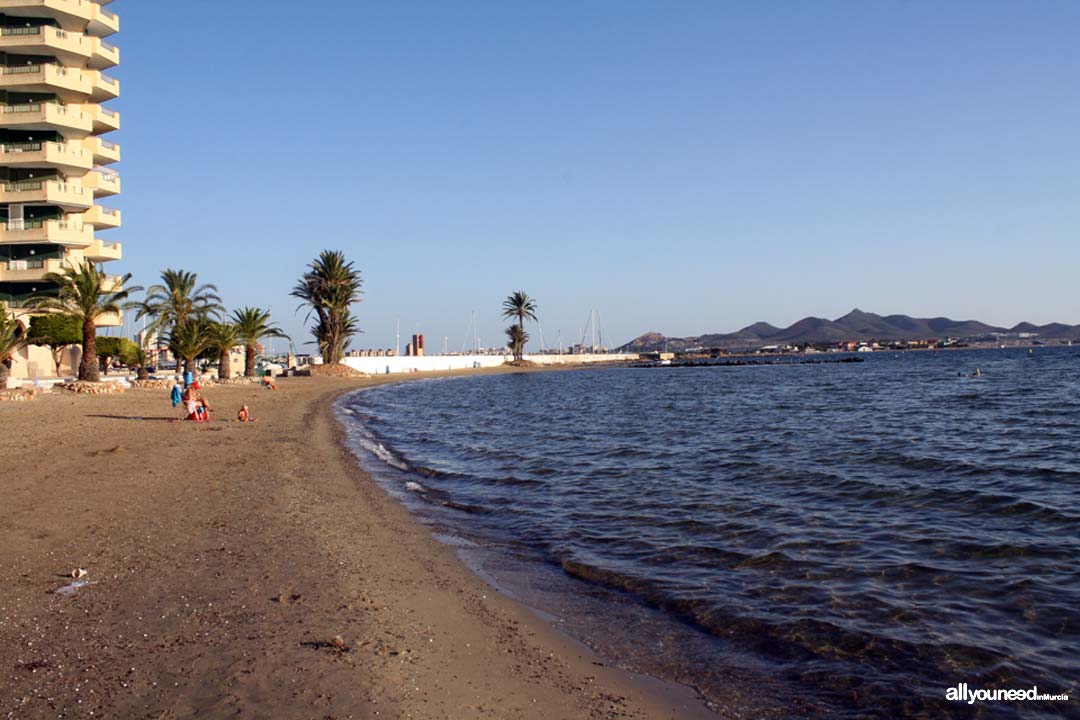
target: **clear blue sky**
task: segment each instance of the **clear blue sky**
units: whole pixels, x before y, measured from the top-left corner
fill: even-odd
[[[471,309],[479,313],[481,340],[500,340],[499,301],[519,287],[538,299],[545,341],[576,336],[593,306],[600,312],[606,337],[621,343],[649,329],[675,335],[732,330],[760,319],[784,326],[808,314],[835,318],[851,309],[1012,323],[1080,320],[1080,2],[721,2],[717,1],[409,2],[194,0],[182,3],[120,0],[112,6],[122,18],[121,112],[124,228],[104,235],[125,243],[125,260],[112,266],[149,285],[163,267],[182,267],[219,286],[228,305],[268,305],[283,328],[308,342],[288,292],[307,262],[322,248],[341,248],[364,272],[366,299],[356,310],[365,331],[353,347],[391,347],[396,318],[404,335],[423,330],[429,349],[461,347]]]

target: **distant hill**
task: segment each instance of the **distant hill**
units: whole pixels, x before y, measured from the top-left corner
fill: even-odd
[[[716,348],[757,347],[764,345],[803,343],[832,343],[844,341],[943,339],[947,337],[968,338],[990,335],[1025,333],[1037,335],[1040,340],[1080,340],[1080,326],[1055,323],[1040,326],[1025,322],[1010,328],[997,327],[973,320],[958,321],[942,317],[924,319],[901,315],[882,316],[856,309],[834,320],[808,316],[786,328],[779,328],[764,322],[758,322],[732,333],[680,338],[666,337],[658,332],[648,332],[618,349],[625,352],[646,352],[666,349],[676,351],[702,347]]]

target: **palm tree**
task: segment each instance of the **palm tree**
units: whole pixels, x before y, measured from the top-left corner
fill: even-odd
[[[6,388],[14,354],[25,344],[25,333],[21,325],[9,314],[6,305],[0,303],[0,390]]]
[[[31,298],[29,305],[35,310],[54,311],[77,317],[82,325],[82,354],[78,375],[80,381],[96,382],[100,381],[99,366],[96,349],[97,335],[97,322],[101,317],[121,312],[130,293],[140,291],[141,287],[124,287],[132,277],[130,273],[123,276],[107,290],[112,278],[92,262],[86,259],[81,264],[65,266],[61,272],[49,272],[43,278],[45,282],[58,286],[57,295],[38,295]]]
[[[508,340],[508,344],[515,359],[520,360],[523,354],[523,349],[529,338],[528,333],[519,325],[515,324],[510,326],[504,330]]]
[[[270,321],[271,313],[259,308],[246,307],[233,311],[232,319],[238,329],[240,340],[245,344],[245,365],[244,376],[253,378],[256,374],[256,354],[259,340],[264,337],[289,338],[286,334]]]
[[[308,318],[314,312],[318,321],[312,331],[321,354],[328,365],[340,363],[349,339],[359,331],[355,320],[350,311],[351,305],[360,301],[362,279],[352,262],[346,262],[343,252],[325,250],[309,266],[308,270],[301,278],[290,294],[302,301],[301,306],[309,306]]]
[[[208,329],[210,348],[216,351],[218,355],[218,377],[223,380],[231,378],[231,349],[241,342],[241,337],[238,325],[231,323],[211,323]]]
[[[147,380],[149,377],[149,373],[147,370],[147,363],[148,355],[145,349],[140,344],[131,352],[131,358],[137,365],[137,380]]]
[[[213,345],[213,339],[211,335],[211,323],[204,320],[190,320],[183,324],[174,325],[168,337],[168,348],[178,359],[182,359],[188,371],[194,373],[198,356]]]
[[[162,333],[193,321],[206,321],[217,318],[224,310],[216,286],[211,284],[198,285],[197,274],[181,270],[165,269],[161,274],[161,283],[149,287],[143,302],[130,304],[137,310],[136,320],[146,317],[152,318],[152,322],[146,329],[150,332]],[[194,371],[194,364],[184,368],[188,371]]]
[[[534,300],[523,291],[516,291],[507,298],[502,304],[504,317],[515,319],[521,335],[525,338],[514,350],[514,360],[522,360],[524,345],[528,337],[524,330],[524,320],[528,319],[533,321],[537,321],[536,314],[537,306]]]

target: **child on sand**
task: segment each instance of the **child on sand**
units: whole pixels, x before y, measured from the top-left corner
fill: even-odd
[[[249,408],[245,405],[241,407],[241,408],[237,416],[237,422],[257,422],[254,418],[250,417]]]

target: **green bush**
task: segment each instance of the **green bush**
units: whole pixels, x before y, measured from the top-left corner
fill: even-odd
[[[137,344],[128,338],[116,337],[98,337],[96,342],[97,346],[97,353],[106,367],[116,358],[124,365],[135,365],[139,363],[139,349]]]

